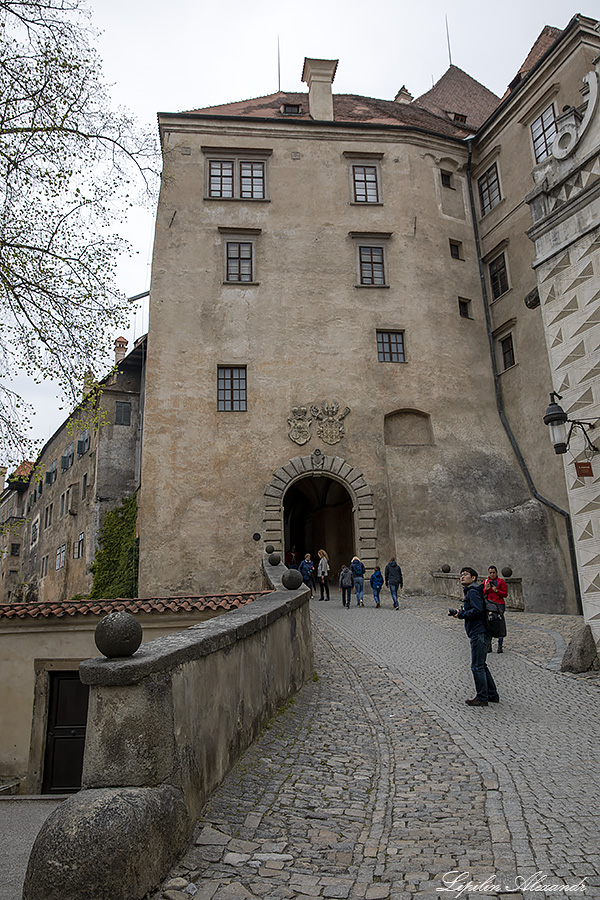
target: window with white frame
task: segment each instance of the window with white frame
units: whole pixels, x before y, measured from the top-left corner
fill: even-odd
[[[535,158],[537,163],[548,157],[551,153],[554,140],[556,136],[556,120],[554,106],[552,103],[531,125],[531,131]]]
[[[66,550],[66,544],[63,544],[57,548],[56,555],[56,570],[63,568],[65,564]]]
[[[478,180],[478,185],[482,216],[484,215],[497,205],[501,201],[500,187],[497,164],[493,163],[487,170]]]
[[[377,166],[373,165],[357,165],[352,165],[353,187],[353,198],[355,203],[379,203],[378,171]]]
[[[217,376],[218,403],[216,408],[220,411],[245,411],[247,407],[247,373],[246,366],[218,366]]]
[[[73,547],[73,558],[78,559],[83,557],[84,533],[80,532],[78,538],[78,540],[74,542]]]
[[[268,160],[272,150],[219,150],[215,148],[202,148],[206,158],[205,199],[236,200],[268,200],[267,170]]]

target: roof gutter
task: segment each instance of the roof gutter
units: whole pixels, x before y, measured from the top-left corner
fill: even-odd
[[[505,414],[495,352],[494,341],[488,295],[474,199],[471,173],[472,151],[472,139],[468,139],[467,180],[481,287],[492,368],[495,396],[497,408],[500,419],[526,481],[531,494],[538,501],[563,517],[565,522],[577,609],[579,616],[583,613],[576,552],[571,518],[569,513],[543,496],[537,491],[530,472]]]

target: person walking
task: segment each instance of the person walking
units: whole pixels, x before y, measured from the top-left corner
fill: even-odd
[[[311,593],[310,594],[311,600],[313,595],[314,573],[314,565],[308,552],[299,564],[298,569],[302,576],[303,581],[309,588]]]
[[[463,606],[459,609],[449,609],[449,615],[464,620],[466,633],[469,639],[471,648],[471,667],[477,696],[464,702],[469,706],[478,707],[487,707],[489,702],[499,702],[498,690],[486,663],[487,654],[491,651],[491,639],[486,629],[485,620],[485,603],[482,585],[477,585],[478,573],[472,567],[462,567],[460,574],[460,580],[464,595]]]
[[[329,568],[329,559],[325,550],[322,549],[318,551],[319,560],[317,572],[320,590],[320,600],[322,601],[326,598],[326,602],[330,600],[330,592],[328,580]],[[326,593],[326,597],[324,598],[324,592]]]
[[[384,579],[379,566],[376,566],[374,571],[370,578],[370,583],[373,593],[373,597],[375,602],[375,606],[378,610],[380,607],[380,592],[384,582]]]
[[[498,574],[498,570],[496,566],[490,566],[488,569],[488,575],[483,584],[483,590],[486,598],[496,604],[501,615],[502,623],[502,631],[498,639],[497,653],[503,653],[503,643],[506,636],[505,608],[505,603],[508,591],[508,587],[506,583]]]
[[[345,608],[349,609],[350,607],[351,594],[354,581],[353,575],[351,571],[347,566],[343,565],[340,572],[339,581],[339,586],[342,593],[342,603]]]
[[[393,602],[394,609],[399,609],[398,593],[403,587],[403,577],[401,569],[396,560],[395,556],[392,556],[385,569],[385,584],[389,587]]]
[[[363,599],[364,591],[364,579],[365,569],[364,565],[357,556],[354,556],[351,562],[350,569],[354,578],[354,586],[356,594],[357,606],[363,607],[364,605]]]

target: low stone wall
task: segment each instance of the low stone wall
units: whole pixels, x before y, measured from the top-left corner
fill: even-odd
[[[462,590],[459,573],[446,573],[436,572],[432,574],[435,585],[435,591],[437,595],[446,596],[457,602],[462,598]],[[508,577],[504,579],[508,588],[508,594],[506,600],[506,609],[525,610],[521,578]]]
[[[139,900],[158,883],[187,845],[197,816],[212,790],[278,707],[312,675],[313,663],[308,589],[286,590],[280,582],[286,567],[270,565],[266,556],[263,566],[274,593],[213,620],[145,644],[130,658],[88,660],[80,665],[81,681],[90,685],[90,693],[82,791],[61,804],[42,827],[31,853],[22,900]]]

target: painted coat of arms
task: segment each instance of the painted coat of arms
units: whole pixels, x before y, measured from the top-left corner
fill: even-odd
[[[318,436],[326,443],[332,445],[337,443],[341,440],[345,433],[345,428],[342,420],[351,412],[350,408],[347,406],[339,413],[340,406],[338,402],[334,400],[330,403],[323,401],[321,405],[321,409],[315,406],[310,407],[310,411],[312,415],[319,423],[317,429]]]
[[[312,419],[308,414],[307,407],[294,407],[290,415],[287,420],[289,425],[288,434],[291,440],[300,445],[302,445],[309,441],[311,436],[310,427]]]

